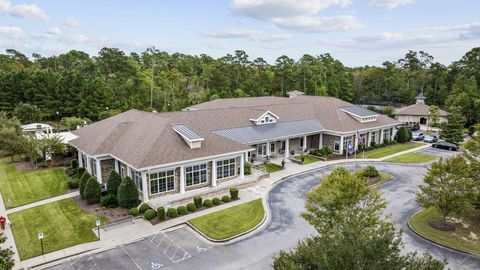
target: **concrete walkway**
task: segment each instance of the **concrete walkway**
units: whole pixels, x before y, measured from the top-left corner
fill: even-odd
[[[7,238],[5,243],[1,244],[0,243],[0,247],[5,248],[10,248],[15,252],[14,256],[15,264],[14,269],[19,269],[20,261],[17,248],[16,247],[12,231],[10,226],[6,226],[5,230],[3,231],[5,234]],[[0,194],[0,216],[2,216],[7,217],[7,213],[2,195]]]
[[[74,191],[76,192],[71,192],[66,194],[50,198],[36,202],[24,205],[7,210],[7,214],[9,214],[13,213],[27,209],[38,206],[57,201],[78,196],[79,196],[79,191]]]

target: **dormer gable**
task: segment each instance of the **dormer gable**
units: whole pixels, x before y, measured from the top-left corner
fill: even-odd
[[[202,142],[205,139],[199,135],[199,134],[187,127],[181,123],[174,123],[176,124],[171,124],[171,126],[183,139],[191,149],[201,148]]]
[[[257,125],[270,124],[276,123],[279,118],[278,116],[273,113],[269,111],[266,111],[266,112],[256,119],[248,119],[251,121],[255,124]]]
[[[372,122],[376,121],[379,114],[377,113],[361,107],[351,105],[353,106],[350,106],[342,107],[341,110],[349,115],[358,121],[362,123]]]

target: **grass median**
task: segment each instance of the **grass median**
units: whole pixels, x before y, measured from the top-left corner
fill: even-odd
[[[375,149],[368,151],[365,152],[364,158],[380,158],[411,149],[424,145],[424,143],[406,143],[402,144],[398,143],[396,144],[390,145]],[[363,157],[361,153],[360,153],[356,155],[358,156],[356,157]]]
[[[258,225],[263,220],[265,213],[263,206],[262,199],[258,199],[245,203],[225,209],[209,214],[189,220],[189,223],[197,229],[209,237],[216,240],[223,240],[248,231]]]
[[[416,153],[411,152],[413,153],[408,153],[393,157],[386,160],[384,160],[390,162],[405,163],[423,163],[433,161],[437,158],[436,157],[428,155]]]
[[[23,260],[41,255],[41,245],[36,233],[43,232],[44,236],[43,242],[45,254],[79,244],[97,240],[97,236],[93,233],[92,229],[95,225],[97,219],[104,221],[104,218],[89,214],[80,209],[73,198],[71,198],[31,208],[8,215],[11,221],[14,238],[19,254],[21,260]]]
[[[304,164],[308,164],[313,163],[319,161],[320,161],[320,159],[316,157],[307,155],[305,156],[304,157]],[[301,161],[301,157],[303,156],[295,156],[295,160],[296,159]]]
[[[16,207],[67,193],[67,180],[63,168],[44,169],[32,170],[17,170],[14,164],[13,164],[6,158],[2,158],[0,161],[0,187],[5,205],[7,209]]]

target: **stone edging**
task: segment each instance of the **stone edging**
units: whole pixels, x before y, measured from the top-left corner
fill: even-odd
[[[410,231],[412,232],[423,239],[428,241],[442,248],[448,249],[459,252],[467,254],[475,257],[480,258],[480,254],[473,253],[471,252],[456,248],[448,246],[439,242],[435,240],[433,240],[422,234],[413,229],[410,223],[411,218],[419,213],[425,209],[421,209],[409,217],[407,221],[407,225]]]

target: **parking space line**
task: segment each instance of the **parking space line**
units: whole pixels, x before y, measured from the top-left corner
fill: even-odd
[[[137,267],[139,270],[143,270],[135,261],[130,255],[124,248],[123,245],[119,245],[119,246],[125,253],[129,258]]]

